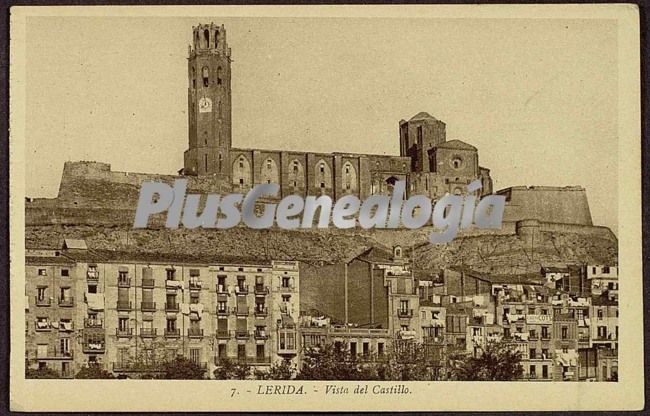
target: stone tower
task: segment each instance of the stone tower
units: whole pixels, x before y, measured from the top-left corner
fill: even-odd
[[[430,172],[435,170],[430,167],[429,153],[432,149],[446,141],[445,123],[433,117],[425,112],[420,112],[407,121],[401,120],[399,124],[400,128],[400,156],[406,156],[411,157],[411,172]]]
[[[212,24],[193,27],[193,42],[189,48],[188,65],[188,106],[189,146],[184,155],[184,168],[182,172],[186,175],[213,176],[225,183],[230,183],[230,151],[232,142],[231,129],[231,52],[226,40],[225,26]]]

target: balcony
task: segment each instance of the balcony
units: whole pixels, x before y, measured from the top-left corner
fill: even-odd
[[[155,328],[141,328],[140,330],[140,334],[141,338],[155,338],[157,335],[157,329]]]
[[[131,311],[132,309],[132,303],[129,301],[119,301],[118,299],[116,309],[119,311]]]
[[[142,281],[142,288],[154,288],[155,286],[155,279],[153,278],[143,278]]]
[[[55,350],[51,349],[47,351],[47,355],[43,356],[43,355],[39,356],[37,353],[37,360],[71,360],[75,357],[73,351],[69,350],[62,351],[58,349]]]
[[[101,319],[89,318],[85,318],[84,321],[84,328],[103,328],[103,320]]]
[[[118,287],[125,288],[129,288],[131,285],[131,279],[127,277],[119,277],[118,280]]]
[[[36,306],[44,306],[48,307],[51,306],[51,300],[49,297],[45,298],[43,298],[35,297],[35,302]]]
[[[229,339],[230,337],[230,332],[227,330],[217,330],[216,333],[216,338],[219,339]]]
[[[116,328],[116,336],[119,338],[129,338],[133,336],[133,330],[132,328],[128,328],[122,329]]]
[[[247,307],[238,307],[234,309],[235,314],[239,316],[247,316],[249,313],[249,308]]]
[[[399,318],[409,318],[413,317],[413,309],[398,309],[397,313]]]
[[[238,339],[247,339],[251,336],[250,335],[249,331],[245,330],[236,330],[235,333],[235,338]]]
[[[269,336],[267,332],[262,330],[255,330],[254,335],[255,339],[260,340],[265,340],[269,338]]]
[[[40,332],[44,332],[51,331],[52,329],[51,324],[49,321],[45,322],[37,322],[39,321],[35,322],[35,331]]]
[[[530,334],[529,336],[529,340],[531,341],[535,341],[539,339],[539,338],[537,334]]]
[[[188,331],[188,337],[191,338],[202,338],[204,333],[203,329],[197,328],[189,328]]]
[[[264,317],[268,315],[268,308],[265,306],[256,306],[254,310],[254,312],[255,316],[262,317]]]
[[[189,283],[189,289],[192,290],[201,290],[202,286],[202,281],[198,280],[190,280]]]
[[[180,336],[180,329],[170,329],[166,328],[164,334],[165,337],[168,338],[179,338]]]
[[[255,295],[267,295],[269,294],[269,290],[268,286],[265,286],[261,284],[256,284],[255,287],[254,292],[255,290]]]
[[[175,302],[171,303],[165,303],[165,311],[168,312],[179,312],[180,308],[179,303]]]
[[[271,365],[271,356],[255,356],[251,357],[245,356],[240,357],[214,357],[214,364],[217,366],[222,366],[226,360],[232,363],[246,364],[253,365]]]
[[[282,292],[293,292],[294,290],[294,285],[289,284],[287,285],[282,284],[281,286],[280,284],[279,291]]]
[[[86,274],[87,276],[87,280],[97,282],[99,279],[99,274],[97,270],[88,270]]]
[[[141,302],[141,311],[147,311],[152,312],[156,310],[156,303],[154,302],[143,302],[145,301]]]
[[[217,307],[216,310],[216,314],[220,316],[224,316],[230,314],[230,308],[226,307]]]
[[[551,335],[549,334],[542,334],[541,336],[541,340],[549,340],[551,339]]]
[[[74,297],[60,297],[58,301],[59,308],[60,307],[73,307],[74,305]]]
[[[239,285],[235,286],[235,293],[239,295],[245,295],[249,293],[249,289],[248,285],[242,284],[237,284]]]
[[[105,351],[105,341],[103,340],[98,340],[96,341],[85,341],[83,344],[83,352],[86,353],[104,353]]]
[[[229,292],[225,284],[217,284],[216,290],[217,294],[222,295],[229,295]]]

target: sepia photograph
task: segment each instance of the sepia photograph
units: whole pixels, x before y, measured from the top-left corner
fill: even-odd
[[[11,15],[11,275],[12,411],[405,410],[628,410],[643,408],[643,315],[640,219],[641,199],[638,8],[629,5],[513,6],[274,7],[13,7]],[[504,395],[521,398],[504,403]]]

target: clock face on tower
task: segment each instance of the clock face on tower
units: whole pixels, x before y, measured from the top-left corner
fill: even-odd
[[[207,113],[212,112],[212,102],[210,98],[204,97],[200,99],[198,105],[200,114],[201,113]]]

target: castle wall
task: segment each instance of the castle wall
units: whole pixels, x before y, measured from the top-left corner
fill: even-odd
[[[527,187],[521,186],[508,188],[496,192],[500,195],[506,196],[506,208],[504,214],[504,221],[518,221],[526,219],[536,219],[541,222],[587,225],[593,225],[585,189],[580,187],[557,187],[535,186]]]

